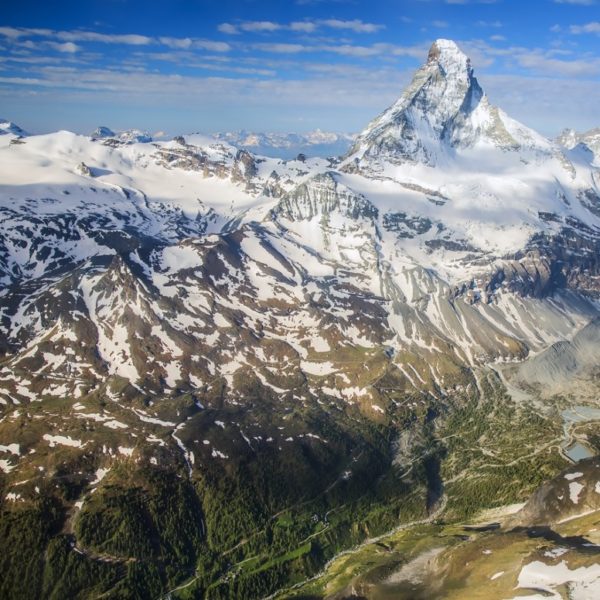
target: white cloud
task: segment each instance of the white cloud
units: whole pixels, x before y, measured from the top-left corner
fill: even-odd
[[[216,28],[222,33],[231,34],[238,34],[242,31],[253,33],[272,33],[280,31],[291,31],[299,33],[313,33],[321,28],[328,28],[336,30],[340,30],[351,31],[355,33],[375,33],[385,28],[385,25],[365,22],[359,19],[345,20],[332,18],[330,19],[295,21],[287,24],[270,21],[245,21],[237,24],[223,23]]]
[[[216,28],[222,33],[236,35],[240,33],[238,29],[235,25],[228,23],[222,23]]]
[[[476,22],[476,26],[483,27],[500,28],[503,26],[502,22],[497,20],[493,21],[480,20]]]
[[[13,39],[17,39],[19,38],[33,35],[46,37],[51,36],[54,32],[49,29],[19,28],[8,27],[0,27],[0,34],[8,38]]]
[[[586,130],[598,125],[597,107],[600,103],[600,82],[592,81],[506,75],[486,75],[484,83],[484,88],[494,103],[500,106],[512,116],[547,135],[554,135],[567,126],[580,130]]]
[[[194,48],[208,50],[214,52],[227,52],[231,50],[231,46],[225,42],[200,39],[182,38],[161,37],[157,39],[161,44],[170,48],[175,49],[185,50]]]
[[[73,53],[81,49],[76,43],[90,42],[112,44],[119,44],[137,46],[145,46],[155,44],[160,44],[175,49],[187,49],[192,48],[203,49],[215,52],[228,52],[232,47],[225,42],[201,39],[164,37],[154,38],[137,34],[105,34],[96,32],[76,30],[68,31],[59,31],[47,29],[0,27],[0,35],[22,45],[28,42],[18,42],[22,38],[40,37],[51,39],[47,44],[52,44],[56,50]],[[33,44],[31,40],[27,41]]]
[[[153,39],[145,35],[133,34],[106,34],[89,31],[81,31],[75,30],[73,31],[60,31],[54,32],[54,36],[59,39],[66,41],[79,42],[93,42],[113,44],[119,44],[139,46],[148,45],[153,43]],[[54,37],[50,35],[46,37]]]
[[[327,27],[335,29],[350,30],[359,33],[374,33],[386,27],[382,25],[370,23],[366,23],[359,19],[351,20],[328,19],[320,21],[320,23]]]
[[[590,6],[596,4],[596,0],[554,0],[555,3],[560,4],[570,4],[575,5]]]
[[[263,52],[282,54],[313,53],[327,53],[360,58],[372,57],[384,55],[395,56],[409,56],[414,58],[423,59],[427,54],[427,49],[423,46],[398,46],[386,43],[377,43],[369,46],[348,44],[334,44],[310,45],[291,43],[261,43],[252,45],[253,48]]]
[[[516,60],[521,66],[532,70],[539,74],[543,74],[558,75],[568,77],[592,76],[600,73],[600,59],[593,59],[587,60],[583,59],[566,61],[554,58],[538,52],[527,52],[515,56]]]
[[[11,86],[13,96],[17,87],[36,85],[59,94],[63,89],[70,97],[78,91],[95,98],[98,93],[104,94],[100,98],[117,97],[135,104],[144,103],[164,107],[178,106],[198,109],[198,98],[202,98],[203,106],[223,106],[223,118],[231,118],[243,106],[245,111],[250,106],[267,106],[279,110],[294,110],[314,119],[325,112],[348,108],[354,116],[356,129],[362,127],[368,119],[396,100],[411,77],[412,71],[398,71],[392,68],[373,69],[346,65],[330,65],[314,64],[311,68],[313,75],[297,80],[275,78],[268,80],[257,80],[245,78],[177,76],[145,72],[126,73],[106,70],[52,69],[40,69],[28,76],[0,78],[3,83]],[[512,116],[544,132],[557,131],[564,126],[571,125],[581,129],[589,128],[597,118],[597,107],[600,102],[600,82],[505,75],[485,75],[480,81],[493,102],[506,110]]]
[[[299,21],[290,23],[289,28],[293,31],[301,32],[306,33],[312,33],[317,30],[318,26],[316,23],[308,21]]]
[[[412,75],[412,69],[399,71],[391,65],[384,66],[295,62],[288,58],[282,63],[291,68],[304,70],[304,76],[293,80],[258,71],[274,61],[248,56],[257,64],[240,64],[237,59],[221,68],[211,66],[207,61],[192,63],[194,67],[223,71],[214,77],[165,74],[141,69],[131,71],[72,67],[44,68],[32,65],[25,67],[18,77],[1,77],[4,107],[18,106],[19,99],[37,93],[46,107],[61,102],[119,102],[121,106],[161,108],[161,114],[167,114],[166,108],[176,108],[175,113],[195,118],[201,113],[206,122],[197,122],[198,127],[250,126],[244,120],[263,118],[266,123],[282,123],[288,128],[291,119],[299,116],[318,125],[326,126],[328,117],[335,123],[343,112],[346,127],[361,128],[371,118],[397,99]],[[461,44],[471,56],[476,49],[483,58],[514,60],[536,76],[494,75],[484,74],[480,80],[490,99],[516,118],[545,133],[554,132],[568,125],[582,130],[598,124],[597,107],[600,103],[600,82],[583,79],[544,77],[542,73],[585,73],[589,67],[598,69],[600,65],[580,60],[565,66],[566,61],[544,51],[524,48],[494,48],[479,41]],[[406,47],[383,44],[359,47],[388,56],[416,56],[421,62],[427,54],[425,46]],[[343,49],[338,52],[360,53],[364,51]],[[283,52],[284,57],[294,56],[295,52]],[[187,51],[173,51],[183,56]]]
[[[146,45],[153,42],[152,38],[143,35],[133,34],[105,34],[89,31],[82,31],[78,30],[68,31],[57,31],[49,29],[27,28],[0,27],[0,34],[11,39],[17,39],[25,37],[39,37],[54,38],[62,41],[71,42],[83,42],[118,43],[128,45]]]
[[[75,53],[81,50],[81,47],[77,45],[72,42],[56,43],[58,42],[48,42],[48,45],[54,49],[60,52],[69,53]]]
[[[574,54],[571,50],[560,48],[545,49],[541,48],[529,48],[520,46],[500,47],[493,46],[481,40],[459,42],[461,46],[472,59],[476,68],[487,67],[497,59],[502,59],[504,63],[503,68],[514,71],[515,66],[527,69],[533,76],[544,76],[551,75],[555,77],[573,78],[586,78],[600,74],[600,58],[587,56],[568,59]]]
[[[206,50],[213,52],[227,52],[231,50],[231,47],[228,43],[208,40],[196,39],[198,40],[193,40],[192,47],[194,48]]]
[[[600,22],[592,22],[582,25],[570,25],[569,31],[574,34],[585,34],[587,33],[600,34]]]
[[[254,44],[253,48],[257,49],[264,52],[280,54],[294,54],[311,50],[313,48],[301,44],[283,43],[262,43],[260,44]]]
[[[272,32],[280,30],[283,26],[281,24],[269,21],[248,21],[240,24],[239,27],[241,30],[251,32]]]
[[[192,45],[192,40],[189,38],[181,38],[163,37],[159,37],[159,42],[164,45],[171,48],[178,49],[189,49]]]
[[[321,47],[321,50],[332,53],[346,56],[363,57],[369,57],[381,54],[384,51],[380,45],[366,46],[360,46],[345,44],[330,46],[325,46]]]

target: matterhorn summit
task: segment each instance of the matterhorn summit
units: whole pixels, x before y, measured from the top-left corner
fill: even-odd
[[[396,164],[407,162],[420,163],[432,166],[452,160],[461,149],[468,149],[480,144],[504,150],[534,149],[544,152],[550,148],[547,140],[515,121],[491,104],[474,75],[470,60],[452,40],[439,39],[432,44],[426,64],[416,72],[411,83],[397,102],[387,109],[362,132],[348,155],[349,162],[387,161]]]

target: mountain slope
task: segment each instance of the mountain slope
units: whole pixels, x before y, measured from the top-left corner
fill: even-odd
[[[257,597],[313,572],[338,550],[403,521],[427,518],[446,504],[455,514],[471,500],[487,504],[520,496],[564,464],[556,446],[544,438],[561,431],[553,416],[512,404],[490,363],[520,360],[570,336],[600,314],[600,199],[597,173],[586,151],[564,151],[490,105],[467,60],[454,43],[439,39],[402,98],[366,129],[343,160],[266,158],[196,134],[157,142],[99,131],[89,138],[65,132],[20,138],[15,132],[0,137],[0,346],[1,476],[3,520],[16,524],[0,531],[1,548],[13,548],[12,531],[40,531],[40,540],[25,539],[21,550],[32,558],[13,569],[0,595],[8,595],[29,571],[38,596],[158,596],[189,578],[200,596]],[[532,461],[531,470],[515,465],[509,444],[514,421],[523,424],[519,446]],[[490,462],[481,445],[498,461],[495,470],[474,476],[468,466]],[[508,439],[506,451],[495,447],[496,438]],[[451,493],[442,499],[447,470]]]

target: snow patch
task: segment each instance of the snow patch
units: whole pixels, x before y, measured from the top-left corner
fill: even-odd
[[[570,501],[577,505],[579,501],[579,496],[581,492],[585,486],[577,482],[574,482],[569,484]]]

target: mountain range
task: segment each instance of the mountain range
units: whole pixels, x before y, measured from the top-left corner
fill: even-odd
[[[355,136],[351,134],[330,132],[325,132],[318,129],[304,134],[290,133],[260,133],[243,131],[218,133],[213,136],[218,140],[224,141],[237,147],[258,154],[287,159],[295,158],[299,154],[304,154],[310,156],[338,156],[346,153],[352,143]]]
[[[457,519],[477,507],[522,499],[566,465],[557,445],[538,451],[562,427],[553,404],[534,407],[509,399],[502,365],[523,362],[520,374],[539,373],[543,359],[532,357],[568,340],[600,315],[600,179],[592,136],[569,135],[550,141],[493,106],[475,77],[471,63],[454,42],[439,39],[401,97],[354,138],[319,133],[308,140],[225,134],[213,138],[194,133],[159,142],[137,130],[116,134],[103,126],[87,137],[65,131],[33,136],[4,121],[0,138],[0,436],[3,572],[0,595],[20,598],[19,583],[26,576],[36,597],[157,597],[183,584],[199,598],[262,597],[311,576],[337,552],[398,524],[443,514]],[[307,152],[290,159],[255,155],[249,148],[292,147],[351,146],[340,158],[319,158]],[[515,439],[514,420],[522,425],[529,469],[520,472],[494,439]],[[475,427],[483,454],[459,444]],[[491,455],[501,466],[493,472],[475,472]]]

